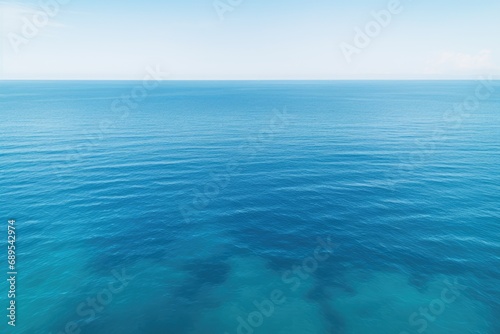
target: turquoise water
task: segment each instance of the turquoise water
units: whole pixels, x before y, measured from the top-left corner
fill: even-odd
[[[0,205],[5,241],[8,218],[17,219],[17,327],[8,327],[5,315],[0,326],[1,333],[119,333],[232,334],[413,333],[500,334],[500,83],[462,82],[167,82],[144,89],[141,82],[0,82],[0,190]],[[7,308],[7,283],[0,284],[3,309]]]

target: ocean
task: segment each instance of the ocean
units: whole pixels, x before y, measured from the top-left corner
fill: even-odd
[[[499,334],[500,328],[500,82],[484,81],[169,81],[152,84],[138,81],[0,81],[0,200],[5,278],[9,278],[7,264],[8,220],[15,220],[16,256],[15,327],[8,324],[8,280],[1,284],[2,333],[177,334]]]

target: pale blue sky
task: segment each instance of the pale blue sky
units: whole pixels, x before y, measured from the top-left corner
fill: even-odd
[[[148,66],[157,66],[170,72],[169,79],[419,79],[476,78],[481,75],[500,75],[500,45],[498,41],[500,0],[484,0],[477,2],[466,0],[401,0],[397,13],[391,14],[390,22],[373,33],[368,46],[354,43],[357,27],[364,31],[367,26],[377,29],[377,24],[371,13],[388,10],[390,1],[368,0],[271,0],[222,0],[218,2],[221,9],[217,11],[213,0],[131,1],[61,0],[58,10],[46,10],[48,21],[43,23],[44,15],[40,15],[40,3],[55,3],[56,0],[43,0],[39,2],[0,1],[0,36],[2,40],[0,52],[0,79],[142,79]],[[36,28],[34,16],[42,20]],[[349,51],[357,50],[346,55],[346,44]],[[232,9],[222,13],[223,8]],[[33,23],[35,30],[29,28]]]

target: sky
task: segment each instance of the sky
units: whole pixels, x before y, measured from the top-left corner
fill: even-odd
[[[498,41],[500,0],[439,0],[190,0],[84,0],[0,1],[0,80],[17,79],[141,80],[150,68],[162,69],[168,80],[308,80],[413,79],[476,79],[482,76],[500,77],[500,45]]]

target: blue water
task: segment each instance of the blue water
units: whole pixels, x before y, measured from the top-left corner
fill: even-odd
[[[500,326],[500,82],[343,82],[166,82],[145,90],[140,82],[0,82],[0,202],[3,240],[7,239],[7,219],[17,219],[17,327],[8,326],[5,314],[0,327],[2,333],[55,333],[291,334],[436,333],[499,334]],[[0,284],[2,309],[6,310],[8,284]]]

